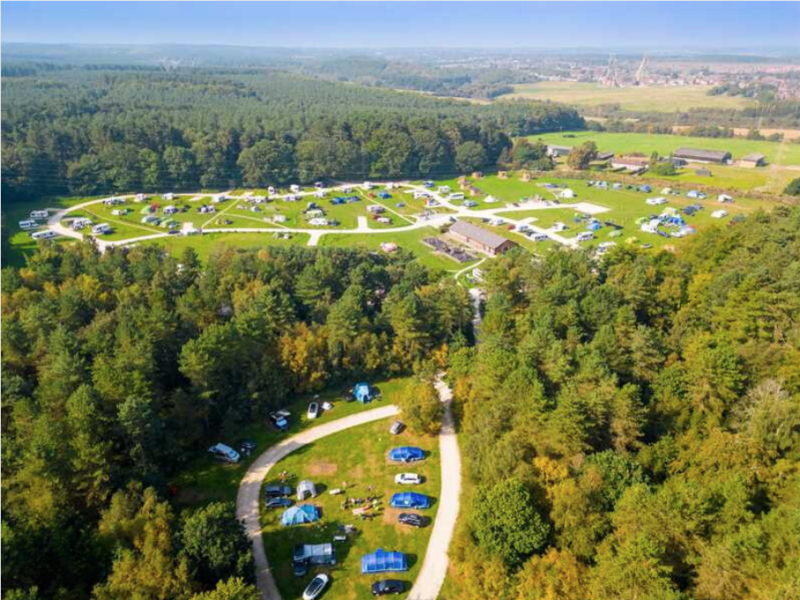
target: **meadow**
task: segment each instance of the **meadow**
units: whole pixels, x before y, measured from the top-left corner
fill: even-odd
[[[678,148],[685,147],[730,151],[735,159],[750,153],[761,153],[767,157],[767,162],[779,165],[800,165],[800,144],[750,140],[739,138],[712,138],[662,134],[598,132],[590,131],[573,131],[529,136],[529,140],[540,140],[547,144],[575,146],[587,141],[594,141],[600,151],[612,151],[619,155],[638,152],[648,156],[654,151],[662,155],[668,155]]]
[[[588,83],[564,81],[545,81],[529,84],[520,84],[513,86],[515,92],[501,96],[499,100],[522,98],[558,102],[584,107],[593,107],[610,104],[619,104],[623,110],[647,112],[666,112],[685,111],[691,108],[700,107],[727,109],[739,109],[750,106],[754,103],[746,98],[726,96],[710,96],[706,94],[712,86],[675,86],[608,88],[595,83]]]

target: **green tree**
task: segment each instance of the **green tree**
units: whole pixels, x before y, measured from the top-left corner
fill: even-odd
[[[468,521],[473,535],[478,544],[491,553],[503,559],[506,564],[512,567],[519,567],[529,556],[545,547],[550,529],[549,523],[542,518],[535,507],[530,493],[525,485],[517,479],[508,479],[491,487],[479,486],[471,503],[468,515]]]
[[[190,600],[259,600],[263,597],[256,586],[240,578],[232,578],[227,580],[217,582],[216,586],[213,590],[196,594]]]
[[[591,141],[587,141],[571,150],[567,158],[567,164],[571,169],[580,170],[586,170],[591,162],[597,158],[597,148],[595,143]]]
[[[433,382],[424,380],[407,387],[399,400],[399,404],[403,419],[413,431],[433,436],[439,432],[443,411],[443,406]]]
[[[455,164],[459,171],[466,172],[477,170],[485,166],[487,162],[487,158],[486,151],[480,143],[472,141],[468,141],[459,145],[456,150],[455,159]]]

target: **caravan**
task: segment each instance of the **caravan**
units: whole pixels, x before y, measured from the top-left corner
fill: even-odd
[[[29,230],[38,227],[38,223],[34,220],[30,219],[28,220],[24,220],[19,222],[19,227],[23,230]]]
[[[101,235],[111,233],[111,226],[107,223],[102,223],[96,225],[92,227],[92,235]]]
[[[592,232],[588,231],[589,232],[581,232],[576,236],[576,240],[579,242],[589,241],[593,239],[594,239],[594,235]]]
[[[49,214],[48,210],[44,209],[46,210],[34,210],[30,212],[30,219],[44,218],[48,218]]]
[[[34,232],[31,236],[34,240],[45,239],[50,239],[56,237],[56,232],[49,229],[47,229],[42,231]]]

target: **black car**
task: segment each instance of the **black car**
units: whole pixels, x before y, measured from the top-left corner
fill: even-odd
[[[266,501],[265,505],[267,509],[287,508],[292,506],[293,502],[290,498],[284,497],[269,497]]]
[[[386,579],[375,582],[372,586],[372,592],[373,596],[377,596],[393,594],[401,594],[404,590],[404,585],[403,581],[399,580]]]
[[[415,527],[424,527],[425,523],[424,517],[418,514],[414,513],[401,513],[398,517],[398,522]]]
[[[236,446],[241,454],[250,456],[249,455],[258,447],[255,441],[246,438],[241,440],[237,441]]]
[[[268,498],[277,498],[282,497],[291,496],[293,492],[292,488],[290,486],[280,485],[268,485],[265,489],[265,496]]]

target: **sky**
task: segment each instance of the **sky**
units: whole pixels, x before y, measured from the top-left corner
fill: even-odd
[[[301,47],[355,47],[556,48],[636,47],[641,48],[731,48],[798,47],[800,43],[800,2],[364,2],[4,2],[0,5],[2,42],[159,44],[163,43]]]

